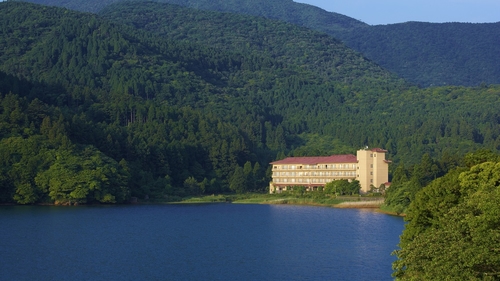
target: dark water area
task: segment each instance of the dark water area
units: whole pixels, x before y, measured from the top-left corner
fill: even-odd
[[[320,207],[276,205],[201,204],[196,205],[79,206],[75,207],[33,206],[0,206],[0,280],[391,280],[391,263],[395,258],[389,254],[395,249],[404,226],[404,219],[361,209],[339,209]]]

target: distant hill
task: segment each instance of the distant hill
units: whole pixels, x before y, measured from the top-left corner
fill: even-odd
[[[358,51],[363,53],[369,58],[411,82],[424,86],[455,85],[462,85],[471,86],[483,83],[490,84],[500,84],[500,22],[494,23],[473,24],[469,23],[436,23],[408,22],[399,24],[381,25],[359,28],[345,34],[339,35],[349,46]]]
[[[263,0],[256,0],[252,1],[242,0],[160,0],[156,2],[168,3],[198,9],[219,11],[260,16],[268,18],[282,20],[321,31],[329,31],[326,33],[333,33],[337,31],[343,31],[368,25],[362,22],[341,14],[328,12],[312,5],[297,3],[292,0],[273,0],[269,1]],[[30,2],[46,5],[64,7],[75,10],[96,13],[107,6],[114,3],[127,1],[125,0],[105,0],[101,1],[69,0],[34,0]]]
[[[143,30],[149,31],[160,37],[182,42],[196,43],[226,51],[236,52],[247,55],[251,54],[261,57],[267,57],[271,61],[275,60],[285,67],[292,65],[297,65],[316,74],[315,79],[321,79],[326,82],[336,81],[349,83],[355,81],[359,83],[372,79],[386,83],[400,83],[399,78],[346,46],[339,41],[321,32],[314,32],[309,29],[280,21],[251,16],[200,10],[169,4],[164,4],[131,2],[126,4],[113,4],[102,10],[99,15],[113,22],[127,25]]]
[[[434,85],[456,85],[473,86],[481,84],[500,84],[500,45],[497,40],[500,36],[500,23],[485,24],[451,23],[444,24],[422,23],[406,23],[378,26],[370,26],[354,19],[337,13],[331,13],[307,4],[296,3],[291,0],[254,1],[246,0],[234,0],[230,1],[216,0],[211,1],[205,0],[159,0],[159,2],[166,2],[199,9],[221,11],[253,15],[274,19],[278,19],[327,33],[343,41],[350,47],[364,54],[373,61],[410,82],[426,87]],[[98,12],[106,6],[122,0],[92,0],[88,1],[78,0],[32,0],[29,2],[65,7],[81,11]]]

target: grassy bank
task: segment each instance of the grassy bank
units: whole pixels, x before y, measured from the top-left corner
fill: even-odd
[[[324,206],[344,208],[379,208],[383,202],[383,197],[374,197],[346,196],[338,197],[321,194],[307,194],[303,195],[289,194],[272,194],[250,193],[244,194],[224,194],[203,196],[193,197],[179,198],[174,202],[167,202],[170,203],[180,204],[199,203],[220,203],[227,202],[241,204],[284,204],[301,205]]]
[[[390,215],[403,216],[404,218],[405,214],[403,213],[401,213],[394,209],[387,206],[388,205],[383,204],[379,207],[379,211],[383,213],[390,214]]]
[[[384,201],[382,197],[380,200],[360,201],[355,201],[343,202],[337,205],[336,206],[336,207],[341,208],[380,208]]]

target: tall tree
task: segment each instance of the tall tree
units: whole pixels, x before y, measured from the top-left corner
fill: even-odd
[[[435,181],[417,195],[417,199],[408,210],[408,223],[401,239],[400,250],[394,251],[398,259],[393,265],[394,276],[401,280],[500,280],[500,215],[500,162],[486,162],[472,167],[467,171],[456,170],[449,173],[443,178]]]

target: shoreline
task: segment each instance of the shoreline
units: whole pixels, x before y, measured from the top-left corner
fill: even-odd
[[[344,209],[372,209],[373,211],[389,215],[405,217],[405,214],[399,214],[380,208],[383,206],[384,200],[347,201],[331,202],[321,202],[311,198],[296,198],[292,197],[286,198],[251,198],[231,200],[221,200],[221,197],[214,198],[210,198],[212,196],[207,196],[208,198],[203,198],[206,200],[188,200],[190,199],[179,201],[157,201],[133,202],[125,204],[79,204],[76,206],[109,205],[140,205],[163,204],[209,204],[220,203],[243,204],[260,204],[281,205],[279,204],[288,205],[297,205],[325,207]],[[32,204],[31,206],[61,206],[70,207],[66,205],[50,204],[46,203]],[[2,203],[0,206],[25,206],[19,204],[11,203]]]
[[[376,201],[348,201],[340,203],[334,206],[334,207],[339,208],[380,208],[384,202],[384,200],[378,200]]]

